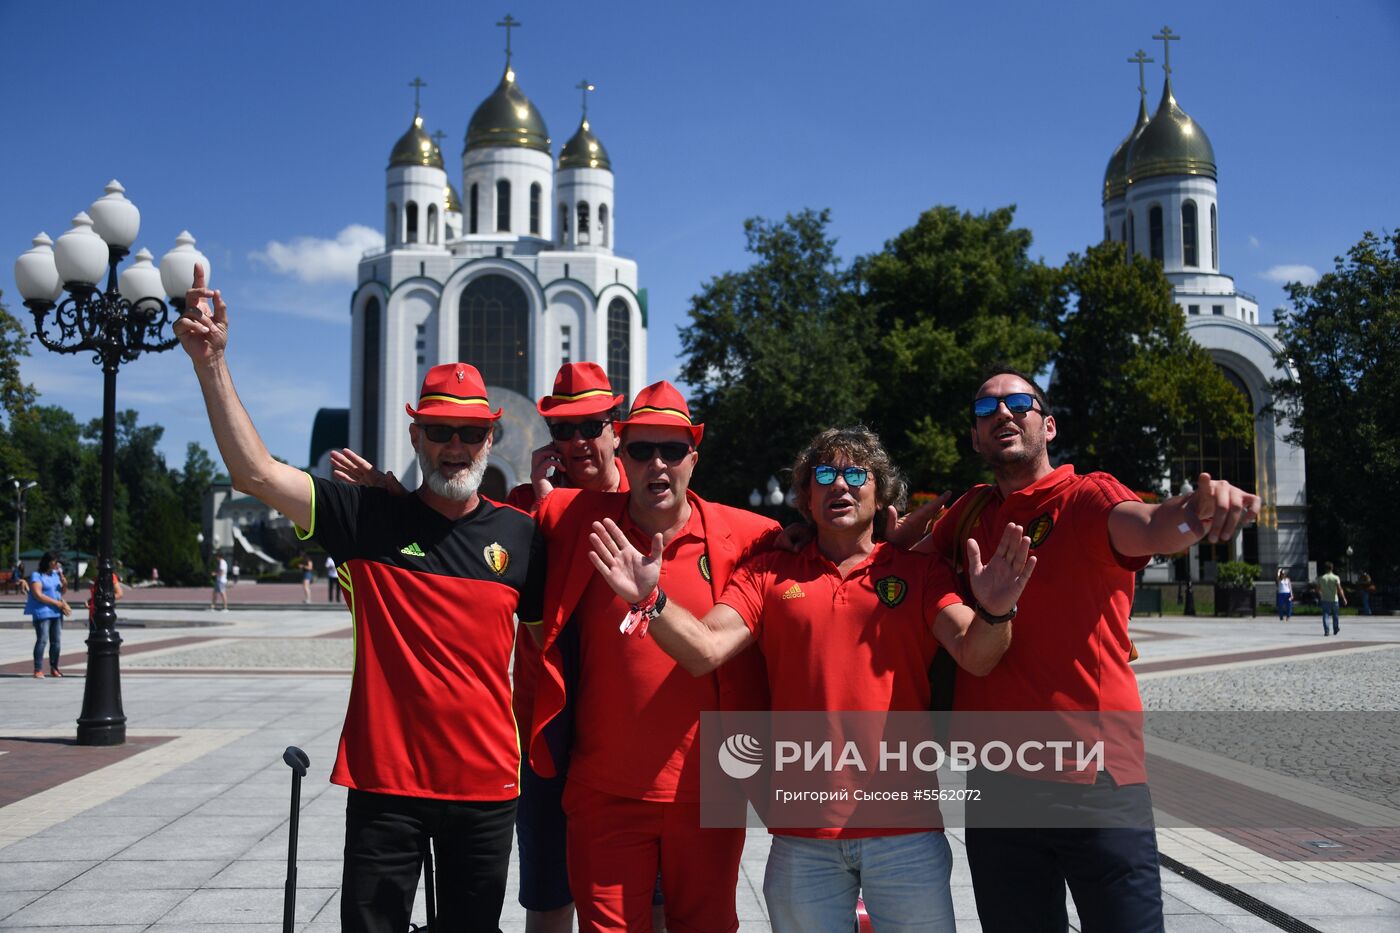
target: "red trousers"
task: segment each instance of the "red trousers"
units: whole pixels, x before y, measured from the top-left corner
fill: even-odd
[[[656,802],[613,796],[570,780],[562,800],[568,818],[567,847],[569,882],[575,900],[580,933],[603,931],[622,933],[652,933],[652,900],[659,869],[668,931],[675,933],[734,933],[738,928],[735,900],[745,829],[708,829],[699,827],[699,803]]]

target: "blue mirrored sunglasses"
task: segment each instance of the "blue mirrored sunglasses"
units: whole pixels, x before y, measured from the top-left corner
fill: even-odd
[[[1000,404],[1004,402],[1011,414],[1022,414],[1036,409],[1036,400],[1033,394],[1027,393],[1015,393],[1003,396],[985,396],[977,398],[972,405],[974,415],[979,418],[988,417],[996,412]]]
[[[868,477],[868,469],[855,466],[848,466],[840,468],[830,465],[817,465],[813,471],[813,477],[817,484],[825,486],[833,484],[838,474],[842,476],[847,486],[853,488],[857,488],[864,485]]]

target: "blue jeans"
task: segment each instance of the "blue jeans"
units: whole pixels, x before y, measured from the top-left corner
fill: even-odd
[[[1286,620],[1292,617],[1292,595],[1279,593],[1276,598],[1278,617],[1282,620]]]
[[[59,668],[62,616],[51,618],[34,618],[33,623],[36,634],[36,640],[33,653],[34,659],[34,671],[42,671],[45,641],[48,645],[51,670],[55,670]]]
[[[948,842],[941,831],[846,839],[819,839],[774,835],[763,882],[765,898],[774,933],[850,933],[854,925],[857,896],[862,893],[873,928],[883,933],[941,933],[955,929],[950,883],[952,858]]]
[[[1329,613],[1333,621],[1331,634],[1339,634],[1339,601],[1320,601],[1320,605],[1322,613],[1322,624],[1324,636],[1329,634],[1328,625]]]

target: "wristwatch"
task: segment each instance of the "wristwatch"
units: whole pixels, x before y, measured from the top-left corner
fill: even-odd
[[[974,612],[984,620],[988,625],[998,625],[1003,624],[1011,620],[1017,615],[1018,609],[1015,604],[1006,613],[999,615],[993,615],[979,603],[974,601],[973,606]]]

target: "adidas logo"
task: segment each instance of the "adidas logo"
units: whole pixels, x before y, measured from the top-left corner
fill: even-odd
[[[794,583],[791,587],[782,594],[781,598],[786,600],[789,599],[804,598],[805,594],[798,583]]]
[[[425,553],[416,542],[400,549],[400,553],[407,556],[420,557],[424,557]]]

